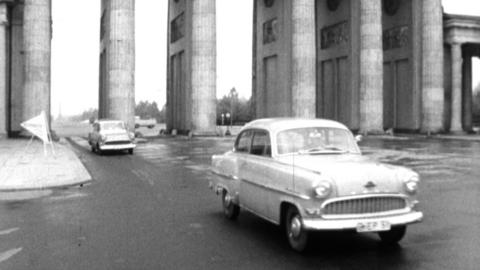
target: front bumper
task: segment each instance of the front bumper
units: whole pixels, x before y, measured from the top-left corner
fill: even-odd
[[[343,219],[331,219],[311,218],[303,218],[303,228],[307,230],[343,230],[356,229],[360,222],[377,221],[385,221],[389,222],[391,226],[407,225],[408,224],[420,222],[423,218],[423,213],[421,212],[414,211],[403,214],[388,216],[371,217],[367,218]]]
[[[107,144],[99,145],[100,150],[121,150],[132,149],[136,147],[137,146],[133,143],[128,143],[130,144]]]

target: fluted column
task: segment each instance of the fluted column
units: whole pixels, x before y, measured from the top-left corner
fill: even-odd
[[[8,59],[7,52],[7,39],[8,23],[7,4],[3,2],[0,2],[0,138],[5,137],[7,133],[7,86],[7,63]]]
[[[107,69],[106,80],[107,80],[106,93],[108,101],[106,103],[108,107],[106,110],[107,118],[122,120],[126,122],[130,130],[134,130],[135,100],[135,4],[135,0],[110,0],[108,10],[109,14],[108,27],[108,37],[106,52]]]
[[[192,87],[192,120],[191,133],[198,135],[214,134],[216,127],[216,54],[216,21],[215,17],[216,11],[216,0],[192,0],[192,73],[191,77]]]
[[[51,0],[24,0],[24,15],[23,36],[25,71],[23,111],[23,120],[29,119],[37,115],[43,110],[46,114],[48,119],[50,119],[50,83],[51,61],[51,4]]]
[[[380,0],[360,0],[360,133],[383,133],[383,61],[382,38],[382,13]]]
[[[462,70],[462,61],[461,44],[455,43],[451,45],[452,52],[451,56],[452,66],[452,102],[451,123],[450,132],[462,132]]]
[[[423,22],[422,26],[423,38],[423,44],[422,49],[423,53],[422,72],[422,118],[421,131],[426,133],[443,131],[444,92],[443,77],[444,60],[443,59],[443,17],[441,0],[423,0]]]
[[[315,70],[316,64],[315,39],[315,0],[297,0],[292,2],[292,90],[292,112],[294,117],[315,118],[316,114],[315,102],[316,80],[316,74]]]

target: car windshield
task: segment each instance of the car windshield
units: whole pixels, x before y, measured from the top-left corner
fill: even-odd
[[[359,154],[360,152],[357,145],[349,131],[347,130],[337,128],[317,127],[308,127],[302,128],[290,129],[282,131],[277,134],[277,150],[278,154],[288,154],[292,153],[305,154],[331,154],[354,153]]]
[[[101,124],[101,129],[104,130],[125,130],[125,124],[122,122],[106,122]]]

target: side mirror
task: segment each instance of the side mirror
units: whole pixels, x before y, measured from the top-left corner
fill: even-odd
[[[356,142],[361,142],[363,140],[363,136],[359,134],[360,135],[356,135],[355,138]]]

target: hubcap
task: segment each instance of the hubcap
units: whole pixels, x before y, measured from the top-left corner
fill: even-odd
[[[232,199],[230,195],[228,194],[226,194],[224,200],[225,206],[228,207],[230,206]]]
[[[292,218],[290,226],[291,236],[295,238],[299,237],[299,236],[301,232],[301,225],[302,227],[301,221],[299,217],[300,216],[296,216]]]

